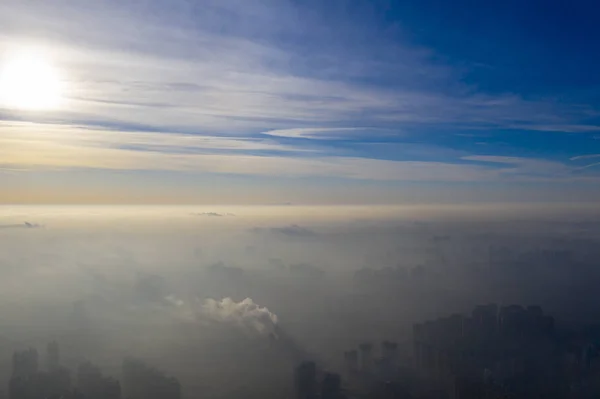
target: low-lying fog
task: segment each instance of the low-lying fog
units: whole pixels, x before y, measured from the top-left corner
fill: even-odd
[[[412,323],[460,311],[468,311],[473,305],[493,301],[499,303],[540,304],[561,323],[587,320],[600,314],[600,301],[593,299],[600,282],[600,214],[593,208],[479,205],[471,207],[311,207],[289,206],[240,207],[57,207],[5,206],[0,208],[0,376],[4,382],[9,378],[13,351],[35,345],[42,353],[47,341],[58,340],[64,363],[72,367],[86,358],[101,366],[104,372],[119,378],[122,357],[135,356],[180,379],[185,397],[280,397],[291,390],[292,367],[300,358],[312,358],[328,369],[339,370],[343,351],[365,340],[409,341]]]

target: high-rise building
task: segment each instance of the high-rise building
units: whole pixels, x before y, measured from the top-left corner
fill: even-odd
[[[70,393],[71,381],[69,369],[60,366],[58,363],[58,346],[55,342],[48,346],[52,361],[48,363],[49,368],[47,372],[38,370],[38,355],[37,350],[31,348],[25,351],[17,352],[13,355],[13,365],[12,376],[9,382],[9,399],[28,399],[65,397]]]
[[[387,341],[383,341],[381,345],[381,352],[382,358],[388,360],[392,363],[394,363],[397,361],[398,349],[398,344],[394,342]]]
[[[350,376],[354,375],[359,370],[358,363],[358,352],[355,350],[350,350],[352,351],[348,351],[344,352],[344,360],[346,369],[346,373]]]
[[[181,396],[181,387],[179,382],[176,378],[167,376],[162,372],[154,368],[149,366],[137,359],[128,358],[123,361],[123,386],[125,395],[131,399],[179,399]]]
[[[498,327],[498,306],[495,304],[489,304],[487,305],[482,305],[476,306],[472,313],[472,318],[474,326],[478,333],[488,337],[494,333],[495,333]]]
[[[586,342],[586,336],[576,332],[555,334],[553,317],[544,315],[540,306],[523,307],[518,305],[504,306],[498,311],[496,304],[475,307],[470,317],[451,316],[413,326],[413,336],[416,364],[421,378],[455,398],[491,397],[481,395],[494,394],[499,388],[502,392],[519,393],[516,397],[543,397],[550,393],[556,397],[565,397],[564,390],[582,383],[587,372],[582,372],[581,343]],[[455,334],[462,318],[462,332],[456,340]],[[578,393],[575,397],[580,398],[587,397]]]
[[[359,345],[361,361],[361,370],[364,372],[369,372],[372,370],[373,360],[373,345],[370,343],[363,343]]]
[[[381,359],[377,363],[377,372],[379,376],[388,380],[394,379],[399,365],[398,362],[398,347],[397,343],[388,341],[381,342]]]
[[[325,373],[322,383],[321,390],[321,399],[340,399],[342,395],[341,388],[341,379],[338,374],[330,373]]]
[[[41,374],[46,381],[46,389],[49,393],[64,394],[70,391],[71,385],[71,377],[69,369],[63,366],[58,365],[53,369]]]
[[[518,305],[510,305],[502,307],[499,314],[500,322],[500,326],[503,334],[520,334],[524,332],[524,328],[526,323],[526,315],[525,310],[522,306]]]
[[[37,350],[33,348],[28,349],[23,351],[13,353],[12,364],[12,377],[26,377],[33,374],[37,373],[38,369],[38,354]]]
[[[298,399],[315,399],[317,395],[316,364],[308,361],[302,363],[295,369],[294,378],[296,397]]]
[[[86,399],[121,399],[121,387],[119,382],[112,378],[103,376],[101,370],[96,366],[89,362],[86,362],[79,365],[77,375],[77,384],[79,391],[83,394]]]

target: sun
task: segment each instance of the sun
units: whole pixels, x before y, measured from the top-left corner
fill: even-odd
[[[58,72],[47,57],[40,53],[31,51],[19,53],[7,58],[0,67],[0,107],[28,110],[49,110],[56,109],[60,104],[62,96],[61,80]]]

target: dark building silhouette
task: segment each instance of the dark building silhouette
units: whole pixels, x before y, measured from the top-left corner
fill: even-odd
[[[14,353],[12,359],[12,374],[9,383],[9,399],[26,399],[33,398],[40,393],[37,391],[40,382],[38,376],[38,351],[32,347],[26,350]]]
[[[387,341],[383,341],[381,344],[381,354],[383,359],[386,359],[391,361],[394,362],[397,360],[398,350],[398,344],[394,342]]]
[[[365,372],[369,372],[372,370],[373,362],[373,345],[370,343],[363,343],[359,345],[360,355],[360,363],[361,371]]]
[[[73,387],[69,370],[60,364],[60,349],[58,343],[54,341],[48,344],[46,348],[46,370],[40,370],[37,350],[33,348],[15,352],[12,359],[13,370],[8,385],[8,399],[121,399],[122,395],[121,384],[116,379],[103,375],[100,368],[90,362],[85,362],[79,365],[77,371],[76,388]],[[123,363],[123,376],[126,383],[128,399],[181,399],[181,388],[179,382],[174,378],[166,376],[161,372],[136,359],[126,359]]]
[[[316,363],[308,361],[302,363],[295,369],[294,378],[295,390],[297,399],[317,399],[317,378]]]
[[[358,364],[359,359],[357,350],[353,350],[344,352],[344,360],[346,371],[347,377],[353,377],[359,370],[359,362]]]
[[[414,374],[406,366],[407,362],[400,361],[400,346],[397,342],[389,341],[383,341],[376,347],[380,350],[375,350],[375,346],[370,343],[359,344],[361,367],[357,367],[358,361],[358,352],[354,350],[344,352],[344,359],[347,371],[347,379],[343,388],[343,397],[352,398],[411,398],[408,393],[410,382]]]
[[[321,388],[321,399],[342,399],[341,381],[341,377],[337,374],[331,373],[325,373],[322,381]]]
[[[148,366],[138,359],[128,358],[123,361],[123,389],[127,398],[132,399],[179,399],[181,396],[181,387],[179,382],[176,378],[167,376],[162,372],[152,367]]]
[[[68,397],[71,393],[71,380],[69,370],[59,365],[59,351],[58,344],[54,342],[48,345],[47,371],[39,371],[38,351],[32,348],[24,351],[14,353],[12,361],[13,368],[11,377],[9,381],[9,399],[30,399],[62,397]]]
[[[24,377],[32,375],[38,372],[39,362],[39,358],[37,350],[33,348],[28,349],[23,351],[13,353],[12,364],[12,377]]]
[[[295,393],[297,399],[346,399],[342,385],[342,378],[338,373],[318,371],[315,363],[311,361],[304,361],[294,369],[294,375]]]
[[[371,391],[369,392],[367,397],[370,399],[411,399],[413,398],[406,389],[395,382],[389,381],[385,381],[375,385]]]
[[[518,399],[541,398],[600,398],[600,328],[589,326],[583,329],[579,327],[556,329],[553,317],[544,314],[541,307],[513,305],[499,307],[495,305],[476,306],[471,317],[457,315],[417,324],[413,328],[414,365],[425,385],[433,386],[448,397],[458,399],[483,398],[503,398],[508,397]]]
[[[79,365],[77,372],[77,386],[80,393],[87,399],[121,399],[121,387],[118,381],[110,377],[103,376],[100,369],[88,361]]]
[[[476,306],[472,313],[472,323],[467,327],[471,330],[471,334],[475,329],[485,336],[490,336],[497,332],[496,331],[498,326],[498,306],[495,304],[490,304],[486,305],[482,305]]]

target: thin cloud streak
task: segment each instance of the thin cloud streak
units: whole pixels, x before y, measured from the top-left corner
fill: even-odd
[[[460,182],[480,181],[485,182],[531,179],[570,179],[573,168],[561,163],[535,159],[481,155],[462,156],[448,162],[408,160],[389,160],[337,155],[316,150],[301,152],[296,147],[282,145],[268,140],[230,137],[211,137],[188,135],[141,132],[118,132],[69,126],[34,124],[4,124],[4,133],[0,138],[0,159],[12,168],[41,169],[82,169],[177,171],[191,173],[206,173],[282,177],[328,177],[365,180],[399,181]],[[268,156],[260,151],[268,151]]]
[[[244,140],[182,136],[145,133],[139,135],[135,133],[125,134],[95,130],[81,130],[70,127],[49,127],[46,131],[43,126],[36,126],[37,131],[32,131],[30,124],[26,129],[6,129],[7,133],[0,137],[0,158],[8,164],[29,169],[61,169],[84,168],[118,170],[154,170],[219,173],[247,175],[300,177],[312,176],[395,181],[471,181],[493,179],[496,173],[492,168],[438,162],[398,161],[381,160],[355,157],[345,157],[316,154],[312,157],[251,155],[243,151],[250,149],[282,149],[278,146]],[[165,139],[160,151],[156,151],[156,140]],[[226,150],[218,154],[209,152],[210,148]],[[196,141],[199,151],[194,153],[190,147]],[[188,151],[182,152],[182,147]]]
[[[29,146],[52,144],[93,148],[101,147],[106,148],[134,148],[139,151],[149,151],[169,153],[197,153],[208,152],[212,150],[235,151],[269,151],[292,152],[307,152],[311,150],[281,144],[268,139],[261,138],[212,136],[155,132],[105,130],[92,127],[51,124],[21,123],[17,122],[7,123],[0,122],[3,134],[0,140],[5,146],[20,146],[23,151]]]
[[[587,155],[583,155],[572,157],[569,159],[572,161],[585,159],[600,158],[600,154],[585,154]]]
[[[366,136],[370,138],[378,137],[379,138],[394,136],[396,137],[400,135],[398,130],[366,127],[317,127],[313,128],[306,128],[284,129],[270,130],[262,133],[269,136],[292,138],[312,139],[321,140],[350,139],[355,136],[361,138]]]
[[[571,166],[558,162],[529,158],[500,156],[480,155],[473,155],[471,156],[465,156],[461,157],[462,160],[487,164],[498,164],[507,166],[501,168],[502,174],[508,178],[512,176],[522,179],[561,180],[577,180],[571,173],[576,169]]]
[[[536,131],[553,132],[576,133],[585,133],[596,132],[600,131],[600,126],[596,125],[581,124],[563,125],[559,124],[551,125],[542,125],[544,124],[536,125],[535,124],[529,125],[526,124],[522,125],[515,125],[510,127],[518,130],[529,130]]]
[[[581,170],[588,169],[593,167],[600,166],[600,162],[596,162],[598,163],[594,163],[575,169],[577,170]]]

